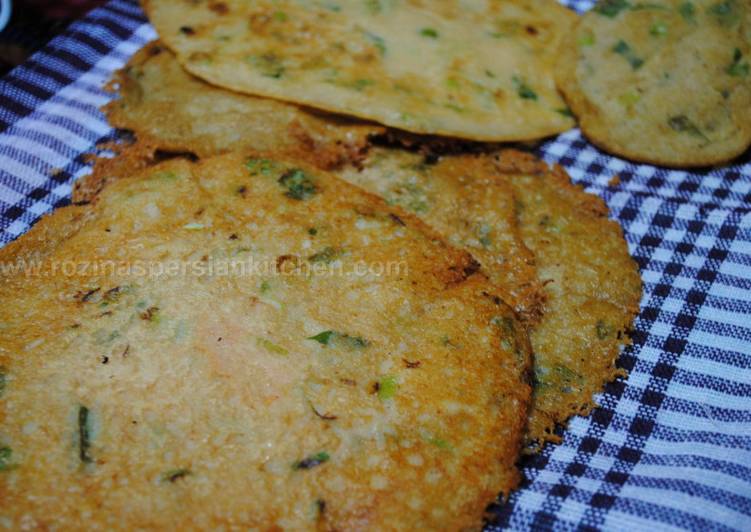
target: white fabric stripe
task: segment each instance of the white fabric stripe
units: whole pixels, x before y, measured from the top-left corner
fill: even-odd
[[[632,486],[626,483],[621,490],[620,496],[642,501],[681,511],[709,521],[725,524],[733,523],[737,526],[748,521],[748,516],[708,499],[677,491],[639,486]]]
[[[696,408],[701,408],[702,406],[726,409],[745,412],[751,412],[751,401],[748,397],[731,395],[720,392],[703,387],[698,387],[680,383],[673,380],[669,385],[665,395],[673,398],[680,399],[692,402]],[[678,367],[683,368],[683,362],[679,361]]]
[[[721,309],[705,303],[700,310],[698,314],[699,318],[706,321],[721,324],[733,325],[746,330],[751,324],[751,320],[748,315],[741,312],[737,312]]]
[[[751,451],[747,451],[742,449],[733,449],[731,453],[727,447],[714,444],[691,441],[674,441],[664,440],[654,435],[646,441],[643,451],[649,454],[666,457],[671,456],[679,458],[701,457],[740,466],[747,467],[751,464]]]
[[[744,422],[738,422],[719,420],[715,418],[705,417],[674,411],[658,410],[656,422],[663,426],[688,431],[698,431],[720,435],[743,437],[747,437],[751,436],[751,424]]]
[[[718,349],[729,352],[733,352],[747,356],[751,356],[751,342],[746,341],[736,338],[717,334],[710,332],[693,329],[689,335],[688,340],[689,342],[711,348]],[[700,370],[699,372],[709,375],[732,380],[736,380],[747,383],[751,383],[751,370],[710,361],[706,359],[700,359],[696,358],[697,364],[701,364],[704,369]]]
[[[679,467],[664,465],[638,463],[632,471],[631,475],[657,479],[675,479],[693,482],[714,489],[731,493],[735,495],[744,496],[751,492],[751,482],[740,479],[736,477],[720,471],[708,471],[702,468],[689,466]]]
[[[608,513],[604,522],[604,530],[616,532],[631,532],[640,531],[661,532],[685,532],[684,528],[674,526],[641,517],[631,513],[627,513],[616,509],[611,509]],[[653,504],[659,505],[658,501],[652,501]]]

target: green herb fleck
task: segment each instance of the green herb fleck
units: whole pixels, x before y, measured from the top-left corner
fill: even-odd
[[[641,94],[636,91],[631,91],[622,94],[618,96],[619,103],[625,107],[630,107],[637,103],[641,98]]]
[[[341,346],[350,350],[367,348],[370,344],[370,342],[362,337],[352,336],[334,331],[328,330],[311,337],[308,337],[309,340],[313,340],[324,346]]]
[[[278,21],[279,22],[284,22],[288,20],[288,17],[286,13],[282,11],[276,11],[273,16],[274,20]]]
[[[441,449],[446,450],[453,450],[453,446],[447,440],[436,437],[433,437],[428,440],[429,443]]]
[[[658,10],[669,11],[669,8],[658,4],[652,3],[637,3],[630,8],[634,11],[647,10]]]
[[[604,340],[611,336],[613,332],[612,328],[608,325],[602,320],[597,320],[595,327],[597,338],[601,340]]]
[[[387,49],[385,42],[383,38],[375,34],[366,31],[365,35],[373,44],[379,51],[380,55],[385,56]]]
[[[12,457],[12,449],[7,446],[0,446],[0,471],[9,471],[12,467],[11,461]]]
[[[478,239],[480,243],[484,248],[488,248],[491,244],[493,240],[489,237],[492,231],[492,227],[486,224],[482,224],[478,230]]]
[[[312,263],[318,263],[329,264],[341,256],[343,252],[342,250],[337,248],[331,247],[326,247],[321,251],[314,254],[308,257],[308,260]]]
[[[622,11],[631,7],[631,4],[625,0],[601,0],[593,10],[597,13],[610,18],[614,18]]]
[[[271,78],[278,79],[282,77],[286,70],[280,58],[275,53],[267,53],[267,54],[252,56],[250,60],[252,64],[263,76]]]
[[[318,231],[316,228],[312,227],[307,230],[308,234],[312,236],[316,236],[318,232]]]
[[[271,290],[271,286],[269,282],[267,281],[263,281],[260,285],[260,291],[263,295]]]
[[[666,35],[668,32],[668,28],[666,24],[662,21],[658,21],[651,26],[650,30],[650,34],[654,36],[659,37]]]
[[[365,0],[365,4],[366,8],[370,14],[378,14],[382,11],[382,7],[380,1],[381,0]]]
[[[694,122],[684,115],[678,115],[669,118],[668,125],[675,131],[689,134],[690,135],[702,138],[708,141],[709,140]]]
[[[580,36],[577,41],[578,46],[583,47],[593,46],[596,42],[595,34],[588,32]]]
[[[375,81],[368,79],[358,79],[346,84],[346,86],[355,90],[359,92],[363,91],[366,88],[371,86],[375,84]]]
[[[335,332],[330,330],[328,331],[324,331],[314,336],[307,338],[310,340],[318,341],[321,345],[328,346],[330,341]]]
[[[530,88],[524,80],[517,76],[513,76],[512,80],[514,87],[517,92],[518,96],[523,99],[532,100],[537,100],[538,98],[537,94]]]
[[[684,19],[685,20],[690,23],[695,23],[695,11],[696,13],[695,7],[692,2],[687,1],[683,3],[679,6],[679,12]]]
[[[308,470],[314,468],[323,464],[330,460],[330,456],[326,451],[322,451],[298,461],[293,464],[293,469],[298,470]]]
[[[750,67],[748,62],[742,62],[743,55],[740,49],[736,48],[733,54],[733,60],[731,64],[727,67],[726,71],[730,76],[739,77],[747,77],[750,71]]]
[[[629,44],[622,40],[620,40],[617,44],[613,46],[612,51],[624,57],[629,63],[634,71],[638,69],[644,64],[644,60],[638,57],[629,45]]]
[[[395,377],[391,375],[388,375],[381,377],[377,384],[377,392],[379,400],[388,400],[393,398],[396,394],[398,388],[398,384]]]
[[[191,222],[191,223],[186,224],[182,227],[187,230],[201,230],[205,228],[205,225],[200,223],[195,222]]]
[[[7,370],[4,366],[0,366],[0,396],[1,398],[6,388],[7,378]]]
[[[567,107],[563,107],[565,108],[561,108],[555,109],[555,111],[565,117],[574,118],[574,115],[571,109]]]
[[[261,175],[269,176],[273,171],[275,166],[274,162],[268,159],[261,158],[259,159],[255,158],[251,158],[246,161],[245,165],[252,175],[263,174]]]
[[[89,409],[84,406],[80,406],[78,412],[78,425],[79,447],[79,457],[81,462],[86,463],[91,463],[93,461],[89,453],[91,444],[90,441],[90,436]]]
[[[257,344],[261,347],[273,354],[281,355],[285,356],[289,354],[288,350],[274,343],[267,339],[258,336],[257,340]]]
[[[719,23],[724,26],[731,26],[738,20],[738,16],[736,12],[736,0],[725,0],[715,4],[708,9],[709,13],[716,17]]]
[[[303,171],[299,169],[291,169],[283,174],[278,181],[281,186],[287,189],[285,195],[290,198],[297,200],[306,200],[313,196],[318,191],[311,177]]]
[[[439,35],[438,31],[432,28],[423,28],[419,31],[421,36],[436,39],[440,36]]]
[[[164,482],[169,482],[173,483],[180,479],[184,478],[188,476],[192,475],[191,470],[186,468],[179,468],[177,469],[169,470],[161,475],[161,480]]]

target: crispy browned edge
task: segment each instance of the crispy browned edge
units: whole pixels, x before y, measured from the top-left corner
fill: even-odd
[[[512,179],[515,174],[534,175],[547,180],[556,188],[559,194],[579,206],[580,210],[616,230],[624,244],[623,230],[619,223],[608,218],[609,210],[604,201],[598,196],[586,192],[582,186],[573,183],[570,177],[562,166],[556,164],[551,167],[543,161],[528,153],[513,149],[507,149],[497,152],[495,157],[498,170],[507,179]],[[594,399],[594,394],[601,392],[607,383],[611,382],[618,377],[626,378],[628,374],[626,370],[615,366],[623,348],[632,343],[629,333],[638,314],[642,292],[641,288],[638,294],[634,294],[623,310],[620,342],[616,343],[610,353],[610,359],[607,370],[595,385],[592,393],[582,395],[577,408],[568,409],[558,415],[541,419],[540,438],[531,438],[531,431],[535,420],[534,399],[530,413],[530,422],[526,438],[525,453],[532,454],[542,450],[546,442],[560,443],[562,439],[556,432],[557,427],[565,427],[571,417],[575,415],[588,416],[598,405]],[[640,278],[638,267],[635,261],[631,259],[632,274]]]
[[[368,148],[366,140],[362,145],[358,142],[349,143],[336,141],[327,144],[316,141],[304,124],[298,121],[292,121],[288,127],[288,134],[297,144],[297,148],[286,148],[275,155],[286,156],[312,163],[316,167],[327,170],[336,168],[347,162],[362,160],[365,156]],[[164,43],[156,39],[148,43],[133,55],[124,67],[115,71],[105,87],[106,92],[118,94],[118,88],[129,82],[128,72],[132,69],[140,66],[156,55],[163,53],[172,53]],[[151,135],[119,105],[119,97],[104,105],[101,109],[112,126],[133,132],[140,139],[151,139]],[[158,149],[168,152],[190,152],[203,157],[219,154],[205,151],[198,145],[172,141],[160,138],[158,142]],[[329,120],[333,123],[341,123],[343,128],[349,122],[348,118],[317,110],[282,102],[282,104],[299,108],[301,112],[321,120]],[[370,131],[364,137],[384,135],[385,127],[369,122],[352,120],[352,127],[360,129],[366,128]],[[186,75],[194,78],[199,83],[210,85],[186,71]],[[215,91],[230,90],[214,87],[210,87]],[[245,96],[237,92],[237,96]]]

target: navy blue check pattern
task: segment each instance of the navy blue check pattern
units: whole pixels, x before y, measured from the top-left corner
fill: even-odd
[[[574,417],[564,434],[564,442],[524,461],[525,484],[508,501],[491,507],[488,530],[751,530],[751,157],[748,153],[730,166],[690,173],[631,163],[600,152],[574,129],[540,146],[539,155],[549,162],[563,165],[576,181],[607,200],[612,216],[620,222],[645,284],[644,298],[633,334],[633,345],[625,350],[618,363],[631,374],[608,385],[591,417]],[[97,109],[112,97],[101,89],[113,71],[156,35],[134,0],[114,0],[76,24],[0,82],[0,246],[23,234],[42,215],[68,202],[73,181],[88,171],[86,156],[97,143],[117,136]],[[591,1],[568,2],[580,12],[591,7]]]

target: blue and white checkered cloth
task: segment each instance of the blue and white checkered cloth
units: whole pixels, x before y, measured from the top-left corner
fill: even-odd
[[[695,172],[675,171],[630,163],[598,151],[574,129],[541,146],[538,154],[550,163],[561,163],[578,183],[606,199],[613,217],[621,222],[631,251],[640,267],[646,290],[630,347],[621,355],[620,363],[631,375],[608,386],[592,416],[572,419],[561,445],[551,445],[524,464],[525,484],[508,502],[491,508],[495,520],[489,529],[716,530],[751,530],[751,153],[730,167]],[[76,24],[0,82],[0,246],[24,233],[41,215],[69,202],[72,181],[88,171],[84,154],[115,135],[98,109],[112,97],[101,89],[114,70],[122,66],[137,49],[156,36],[134,0],[114,0]],[[587,0],[568,3],[580,11],[592,6]]]

